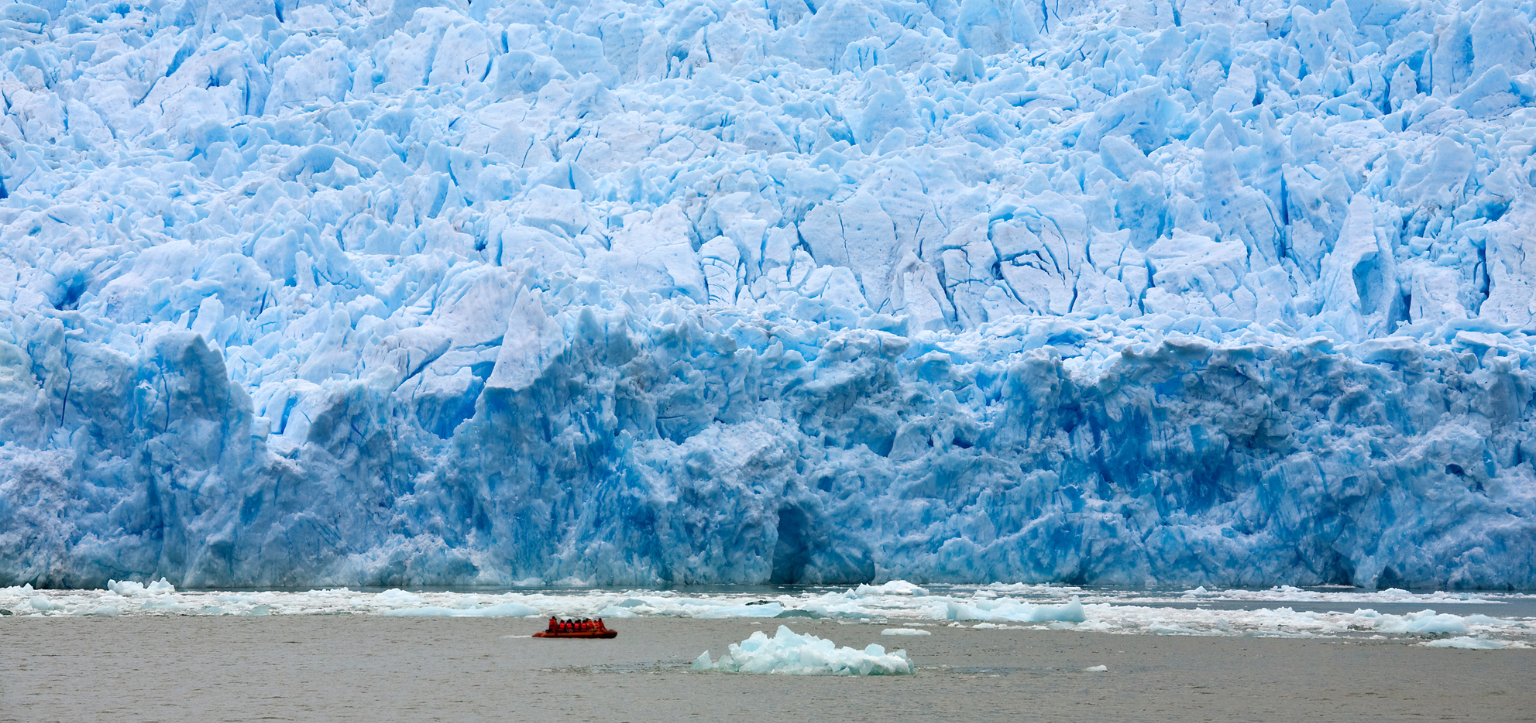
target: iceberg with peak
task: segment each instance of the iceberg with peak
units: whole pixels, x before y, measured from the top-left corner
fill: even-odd
[[[1217,587],[1342,583],[1373,587],[1536,587],[1536,419],[1532,334],[1536,334],[1536,59],[1530,6],[1496,1],[1075,0],[1050,4],[995,0],[664,0],[436,0],[105,3],[40,0],[0,8],[0,586],[80,587],[162,578],[175,587],[629,585],[1022,581]]]
[[[808,634],[798,634],[781,624],[772,638],[757,630],[747,640],[729,645],[728,652],[713,661],[706,650],[690,666],[693,671],[759,674],[870,676],[874,675],[908,675],[917,672],[904,649],[888,653],[882,645],[871,644],[862,650],[848,647],[839,647],[831,641]]]

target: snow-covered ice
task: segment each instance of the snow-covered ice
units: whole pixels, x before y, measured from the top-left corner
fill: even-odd
[[[419,0],[105,3],[37,0],[0,5],[0,585],[99,587],[114,579],[159,580],[183,587],[670,585],[709,583],[1049,582],[1214,587],[1290,585],[1519,589],[1536,587],[1536,361],[1535,51],[1531,3],[1424,0],[1062,0],[763,0]],[[268,604],[123,590],[89,610],[129,612],[143,601],[256,611]],[[935,605],[916,589],[872,603],[827,600],[825,613]],[[696,614],[779,614],[743,599]],[[956,614],[998,613],[967,596]]]
[[[834,642],[808,634],[797,634],[782,624],[771,638],[761,631],[755,631],[747,640],[729,645],[728,652],[712,662],[707,650],[692,663],[692,670],[736,673],[814,675],[902,675],[915,673],[915,667],[903,649],[887,653],[882,645],[871,644],[862,650],[837,646]]]

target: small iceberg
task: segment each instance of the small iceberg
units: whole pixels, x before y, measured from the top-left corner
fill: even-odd
[[[929,593],[927,589],[903,580],[893,580],[880,585],[859,584],[854,591],[855,596],[880,595],[927,596]]]
[[[441,606],[428,606],[412,608],[404,608],[385,610],[382,615],[394,617],[527,617],[541,614],[537,608],[517,603],[504,603],[484,607],[464,608],[453,608]]]
[[[1446,648],[1469,650],[1525,649],[1527,645],[1518,641],[1510,641],[1462,636],[1419,643],[1419,645],[1427,647]]]
[[[861,651],[850,647],[837,647],[834,642],[806,634],[798,634],[780,625],[772,639],[759,630],[740,643],[730,645],[727,653],[717,661],[712,661],[706,650],[692,664],[692,670],[737,673],[808,675],[911,675],[916,670],[903,649],[888,654],[882,645],[872,644]]]
[[[1087,620],[1085,608],[1075,596],[1070,602],[1057,605],[1037,605],[1008,598],[997,600],[980,600],[967,603],[951,601],[936,609],[935,617],[957,621],[977,620],[995,622],[1060,622],[1081,623]]]
[[[152,595],[161,595],[174,594],[176,591],[173,585],[168,582],[166,578],[162,577],[159,581],[152,582],[147,586],[142,583],[131,581],[123,581],[109,580],[107,586],[109,591],[123,597],[140,597]]]

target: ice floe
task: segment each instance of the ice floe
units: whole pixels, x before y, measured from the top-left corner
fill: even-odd
[[[730,644],[727,652],[717,660],[712,661],[707,650],[692,663],[692,670],[738,673],[811,675],[907,675],[915,672],[915,667],[903,649],[887,653],[883,646],[872,644],[861,650],[848,647],[838,647],[834,642],[808,634],[798,634],[781,624],[772,638],[758,630],[743,642]]]

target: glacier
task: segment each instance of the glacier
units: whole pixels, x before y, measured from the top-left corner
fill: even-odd
[[[0,1],[0,586],[87,587],[163,577],[176,587],[670,585],[706,583],[1059,582],[1102,585],[1536,588],[1536,240],[1536,6],[1529,1],[941,0],[477,0]]]

